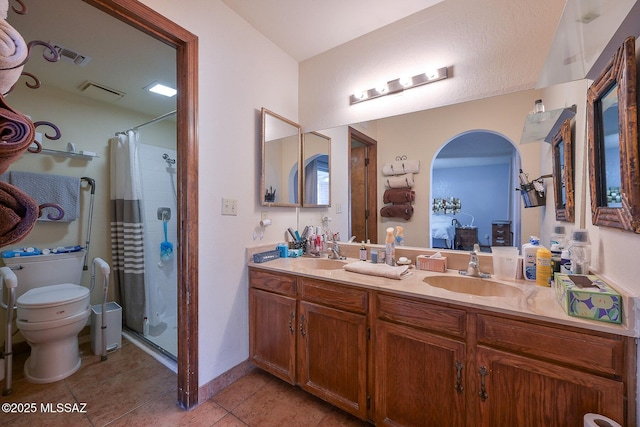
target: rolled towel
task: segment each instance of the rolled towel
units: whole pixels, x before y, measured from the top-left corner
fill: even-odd
[[[27,45],[19,32],[12,27],[6,20],[0,18],[0,93],[4,95],[9,91],[19,78],[22,72],[24,66],[23,62],[27,59],[28,51]]]
[[[0,174],[4,173],[14,161],[18,159],[29,147],[34,140],[35,136],[35,129],[33,123],[24,115],[14,110],[6,104],[5,98],[0,95]]]
[[[0,0],[0,17],[1,19],[6,20],[8,15],[9,3],[9,1],[7,0]]]
[[[402,160],[398,161],[395,161],[391,163],[386,163],[383,167],[383,174],[386,176],[400,175],[410,173],[419,173],[420,164],[419,160]]]
[[[343,268],[348,271],[373,276],[385,277],[386,278],[398,280],[406,278],[410,276],[411,272],[408,265],[400,266],[392,266],[385,264],[374,264],[374,263],[358,261],[359,262],[354,262],[344,265]]]
[[[415,191],[406,189],[386,189],[383,195],[383,203],[410,203],[415,201]]]
[[[392,205],[385,206],[380,210],[380,214],[382,217],[393,218],[402,218],[406,220],[410,220],[414,212],[413,206],[406,204],[403,205],[399,204]]]
[[[406,174],[398,176],[392,176],[385,178],[385,183],[387,188],[411,188],[414,186],[414,182],[413,173],[408,173],[410,174]]]
[[[0,218],[3,218],[0,222],[0,247],[12,244],[23,240],[29,233],[32,229],[40,213],[40,210],[36,202],[30,197],[17,188],[7,183],[0,181]]]

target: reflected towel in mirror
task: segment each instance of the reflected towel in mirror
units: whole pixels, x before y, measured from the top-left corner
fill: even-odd
[[[385,183],[387,188],[412,188],[414,185],[414,179],[412,173],[402,175],[398,176],[392,176],[385,178]]]
[[[401,175],[409,173],[419,173],[419,160],[400,160],[390,163],[386,163],[383,167],[383,174],[386,176]]]
[[[406,189],[386,189],[383,195],[383,203],[387,204],[390,203],[409,203],[415,201],[415,191]]]
[[[380,211],[380,216],[388,218],[402,218],[406,220],[410,220],[414,212],[413,206],[406,204],[403,205],[396,204],[392,205],[384,206]]]

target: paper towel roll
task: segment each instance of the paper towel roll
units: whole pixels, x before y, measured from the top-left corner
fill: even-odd
[[[621,427],[621,425],[614,421],[609,418],[599,414],[587,413],[584,417],[584,427]]]
[[[267,218],[260,221],[260,225],[261,227],[265,227],[271,225],[272,221],[269,219]]]

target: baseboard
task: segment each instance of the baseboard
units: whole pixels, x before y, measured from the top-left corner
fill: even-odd
[[[210,399],[226,387],[240,378],[246,375],[256,368],[254,364],[247,360],[239,364],[207,383],[199,387],[198,392],[198,405]]]

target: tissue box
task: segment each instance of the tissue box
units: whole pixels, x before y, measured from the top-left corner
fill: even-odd
[[[574,275],[555,273],[555,289],[557,298],[567,313],[571,316],[612,323],[621,323],[622,319],[622,299],[620,294],[600,278],[594,275]]]
[[[416,268],[420,270],[424,270],[438,272],[446,272],[447,268],[447,257],[435,258],[431,258],[427,255],[418,255],[416,259]]]

